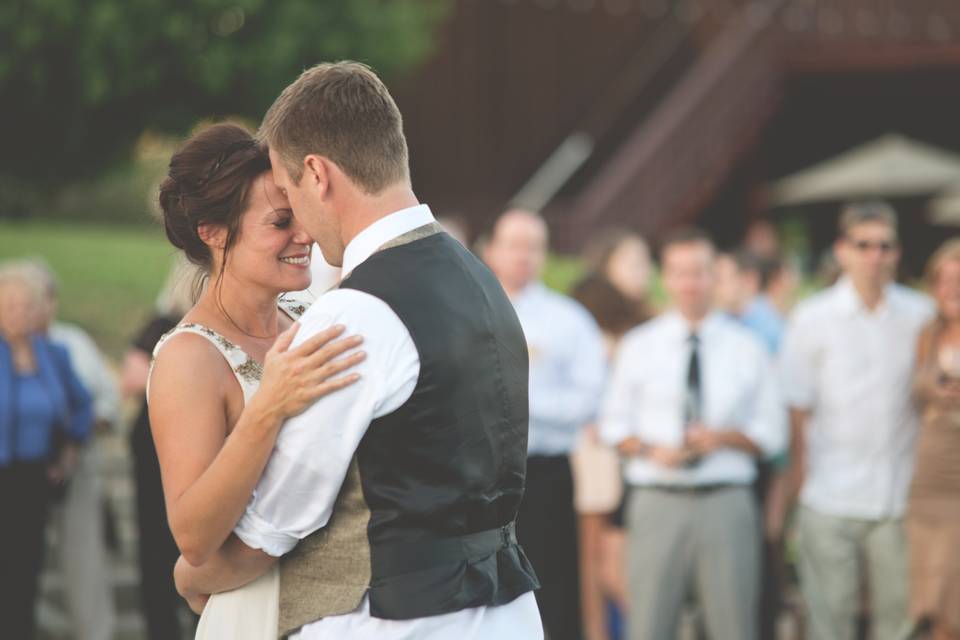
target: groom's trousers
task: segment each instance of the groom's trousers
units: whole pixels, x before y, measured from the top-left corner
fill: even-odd
[[[528,457],[525,493],[517,518],[517,536],[541,583],[541,588],[536,591],[536,597],[547,638],[551,640],[577,640],[581,637],[580,586],[577,524],[573,500],[573,479],[568,455],[558,456],[532,456]]]

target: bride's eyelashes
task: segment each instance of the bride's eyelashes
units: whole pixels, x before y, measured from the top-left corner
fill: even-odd
[[[272,222],[273,226],[278,229],[286,229],[290,227],[293,219],[292,210],[288,209],[279,209],[274,212],[277,214],[277,219]]]

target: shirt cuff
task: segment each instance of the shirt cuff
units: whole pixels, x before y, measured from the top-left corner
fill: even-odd
[[[631,431],[627,425],[622,423],[600,421],[598,432],[601,441],[606,445],[612,447],[616,447],[622,442],[631,436]]]
[[[744,435],[752,439],[761,452],[762,460],[768,461],[780,455],[786,451],[788,444],[786,438],[781,438],[774,434],[767,433],[762,427],[759,427],[752,432],[748,432]]]
[[[813,399],[812,394],[807,393],[797,390],[793,390],[783,394],[785,403],[788,408],[803,410],[811,410],[813,403]]]
[[[245,544],[249,547],[261,550],[272,557],[280,557],[292,550],[300,540],[296,537],[279,531],[264,519],[249,509],[247,509],[234,529],[234,534]]]

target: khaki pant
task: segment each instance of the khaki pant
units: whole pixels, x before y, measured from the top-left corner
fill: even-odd
[[[700,492],[688,492],[633,488],[627,506],[628,535],[627,562],[629,590],[629,640],[675,640],[682,610],[692,595],[702,612],[704,625],[710,640],[754,640],[756,635],[759,571],[759,524],[754,500],[747,486]]]
[[[798,517],[799,568],[801,588],[806,605],[810,637],[815,640],[854,640],[857,615],[860,609],[861,578],[865,568],[870,586],[869,600],[872,620],[873,637],[877,640],[899,640],[909,637],[911,629],[907,611],[908,560],[905,534],[902,519],[866,520],[829,516],[801,506]]]

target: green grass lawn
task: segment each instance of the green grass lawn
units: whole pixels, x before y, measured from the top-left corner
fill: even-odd
[[[87,330],[109,356],[117,360],[150,314],[175,252],[158,228],[48,221],[26,222],[3,220],[0,224],[0,260],[21,257],[43,257],[59,275],[61,283],[60,318],[78,324]]]

